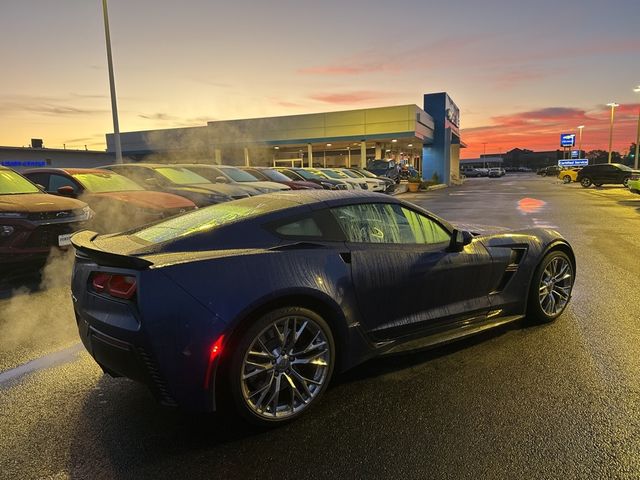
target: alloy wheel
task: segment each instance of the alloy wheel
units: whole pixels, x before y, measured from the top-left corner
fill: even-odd
[[[241,370],[241,388],[243,397],[248,407],[258,416],[270,420],[280,420],[298,413],[307,408],[322,390],[330,371],[331,353],[328,340],[321,327],[311,319],[303,316],[289,316],[274,321],[259,333],[253,341],[245,354]]]
[[[569,260],[561,256],[552,259],[546,267],[541,277],[539,288],[539,299],[540,305],[545,314],[551,317],[558,315],[564,309],[568,302],[570,297],[573,284],[573,269]]]

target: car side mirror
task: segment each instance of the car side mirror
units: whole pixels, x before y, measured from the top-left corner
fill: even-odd
[[[57,193],[63,196],[75,197],[75,192],[72,186],[62,186],[57,189]]]
[[[449,250],[455,252],[459,252],[463,250],[465,246],[471,243],[473,239],[473,235],[467,231],[454,229],[451,238],[450,246]]]
[[[228,179],[226,177],[222,176],[219,176],[215,178],[215,182],[218,183],[228,183]]]

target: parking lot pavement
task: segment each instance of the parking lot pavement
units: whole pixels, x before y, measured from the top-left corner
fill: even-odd
[[[445,347],[373,360],[337,378],[317,408],[298,421],[272,431],[256,431],[219,416],[200,416],[158,407],[143,388],[127,380],[105,377],[86,353],[69,351],[64,358],[34,367],[32,373],[0,381],[0,478],[83,478],[100,479],[151,478],[545,478],[638,478],[640,467],[640,331],[636,314],[640,298],[640,235],[640,198],[623,189],[586,189],[531,175],[508,175],[500,179],[472,179],[461,187],[403,196],[456,223],[516,228],[538,226],[557,227],[573,244],[577,258],[577,278],[572,301],[560,320],[545,326],[514,325]],[[71,317],[57,318],[61,329],[74,322]]]

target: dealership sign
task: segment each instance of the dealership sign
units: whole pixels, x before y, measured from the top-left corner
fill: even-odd
[[[44,161],[2,161],[0,164],[5,167],[46,167],[48,162]]]
[[[558,166],[563,167],[576,167],[587,166],[589,161],[588,159],[576,159],[572,160],[558,160]]]
[[[572,133],[569,134],[565,133],[566,134],[561,134],[560,141],[561,148],[562,147],[574,147],[575,145],[575,139],[576,135]]]
[[[572,150],[571,153],[571,159],[579,159],[580,157],[580,151],[578,150]]]

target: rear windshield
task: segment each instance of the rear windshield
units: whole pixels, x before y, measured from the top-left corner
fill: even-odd
[[[77,173],[72,176],[81,183],[87,191],[95,193],[115,192],[124,191],[141,191],[145,189],[128,178],[112,172],[107,172],[103,173]]]
[[[12,170],[0,170],[0,194],[17,194],[38,193],[42,193],[35,185],[28,180]]]
[[[384,169],[389,169],[391,165],[391,163],[387,161],[381,160],[375,160],[371,162],[370,162],[368,166],[368,168],[377,170]]]
[[[185,168],[179,167],[160,167],[155,169],[157,173],[158,173],[173,183],[180,185],[189,185],[196,184],[211,183],[209,180],[194,172]]]
[[[259,196],[243,199],[214,205],[204,208],[145,227],[131,233],[132,237],[142,240],[151,244],[157,244],[173,240],[193,234],[208,232],[225,225],[296,205],[295,203],[281,199],[266,198]]]

